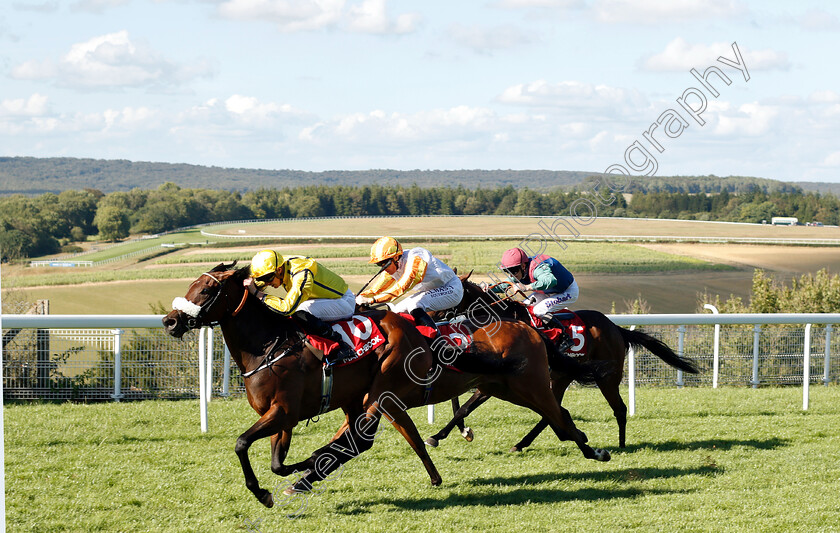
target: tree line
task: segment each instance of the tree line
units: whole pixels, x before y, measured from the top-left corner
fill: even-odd
[[[16,195],[0,197],[0,250],[3,260],[26,258],[73,250],[73,243],[92,238],[111,241],[123,239],[132,234],[153,234],[197,224],[234,220],[337,216],[440,215],[514,215],[565,216],[574,201],[591,194],[585,190],[559,190],[544,192],[510,186],[493,188],[436,187],[367,185],[359,186],[309,186],[259,189],[242,193],[225,190],[183,188],[171,182],[151,190],[137,189],[104,193],[96,189],[70,190],[33,196]],[[756,222],[769,221],[772,216],[795,216],[805,223],[816,220],[826,224],[838,224],[840,220],[840,201],[834,196],[800,191],[770,191],[757,187],[743,192],[698,193],[674,192],[633,193],[632,198],[617,193],[615,202],[606,206],[596,202],[599,216],[615,216]]]

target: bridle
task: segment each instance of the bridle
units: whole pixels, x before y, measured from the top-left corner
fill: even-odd
[[[224,291],[225,283],[209,272],[205,272],[199,278],[203,276],[207,276],[217,283],[219,288],[211,298],[200,306],[190,301],[183,297],[178,297],[174,299],[172,305],[173,309],[177,310],[185,314],[189,317],[186,321],[186,324],[189,329],[194,329],[206,326],[214,326],[220,324],[221,320],[207,321],[205,317],[207,313],[215,304],[218,299]],[[247,289],[243,291],[244,293],[241,302],[231,316],[236,316],[243,307],[249,293]]]

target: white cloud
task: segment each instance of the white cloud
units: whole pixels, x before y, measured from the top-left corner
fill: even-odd
[[[38,3],[31,2],[27,3],[21,2],[13,2],[12,5],[13,9],[20,11],[24,11],[44,13],[51,13],[56,12],[59,8],[59,2],[55,0],[51,0]]]
[[[836,166],[840,167],[840,151],[836,151],[828,155],[823,162],[823,165],[828,166],[832,166],[832,167]]]
[[[510,9],[533,8],[580,8],[586,5],[584,0],[501,0],[493,4],[496,7]]]
[[[347,28],[351,31],[362,33],[381,34],[402,34],[414,32],[419,22],[421,16],[412,13],[402,14],[393,19],[388,15],[387,10],[386,0],[364,0],[361,4],[349,7],[347,14]]]
[[[731,43],[718,42],[707,45],[699,44],[690,45],[683,39],[678,37],[667,44],[665,50],[646,59],[642,64],[642,69],[650,71],[687,71],[693,68],[703,71],[706,67],[716,63],[718,57],[722,56],[734,61],[736,56]],[[743,49],[739,48],[748,71],[756,71],[776,69],[786,70],[791,67],[786,54],[768,49],[762,50],[755,50]]]
[[[40,116],[47,113],[47,104],[48,100],[46,96],[36,93],[25,99],[7,99],[0,102],[0,117],[27,117]]]
[[[799,17],[797,21],[802,29],[808,31],[840,31],[840,20],[837,16],[822,9],[811,9]]]
[[[467,26],[457,24],[451,26],[448,30],[450,37],[458,43],[473,50],[477,53],[485,54],[497,50],[508,49],[518,46],[530,44],[536,41],[534,36],[512,25],[489,27]]]
[[[597,18],[602,21],[611,23],[660,24],[670,22],[692,22],[701,19],[726,19],[738,16],[745,12],[745,8],[738,2],[734,0],[682,0],[678,1],[670,0],[597,0],[593,6]]]
[[[635,115],[639,111],[649,108],[649,104],[644,96],[636,90],[630,90],[604,85],[595,85],[573,81],[550,83],[544,80],[538,80],[530,83],[514,85],[505,89],[497,99],[500,103],[546,108],[555,108],[574,113],[584,113],[589,120],[599,118],[596,114],[600,111],[602,119],[606,114],[613,118],[630,114]]]
[[[53,80],[59,85],[85,89],[131,87],[163,87],[175,85],[198,77],[210,75],[212,69],[205,62],[197,61],[188,66],[177,65],[165,59],[145,43],[132,41],[125,30],[119,32],[103,35],[72,45],[68,53],[58,60],[30,61],[18,65],[12,69],[12,78],[31,80]]]
[[[319,30],[329,28],[340,28],[352,32],[378,34],[401,34],[414,32],[421,17],[413,13],[407,13],[392,17],[388,14],[386,0],[363,0],[348,6],[345,0],[227,0],[218,7],[220,15],[229,19],[267,21],[274,23],[282,32],[298,32]]]
[[[779,109],[775,106],[762,105],[757,102],[743,104],[734,109],[728,102],[710,101],[707,111],[716,122],[713,130],[716,135],[727,136],[740,136],[757,137],[765,135],[771,131],[779,114]],[[704,114],[704,118],[709,118]]]
[[[130,0],[78,0],[70,6],[71,10],[76,11],[94,13],[102,13],[108,9],[128,4]]]
[[[480,107],[458,106],[448,109],[438,109],[410,114],[402,113],[387,113],[381,110],[375,110],[368,113],[356,113],[342,116],[330,121],[323,121],[302,129],[298,138],[304,141],[323,142],[338,139],[344,142],[372,144],[381,143],[388,144],[412,142],[443,142],[479,132],[487,133],[493,130],[493,125],[498,123],[498,117],[489,109]]]

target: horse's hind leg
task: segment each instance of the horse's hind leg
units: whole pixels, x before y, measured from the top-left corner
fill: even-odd
[[[619,392],[619,382],[622,380],[620,372],[618,375],[611,375],[607,378],[597,383],[604,397],[611,407],[617,422],[619,431],[619,444],[620,448],[626,448],[626,442],[627,408]]]
[[[432,486],[437,486],[442,483],[442,479],[426,450],[421,436],[414,423],[406,411],[400,409],[393,412],[386,413],[386,417],[390,418],[392,424],[403,436],[421,460],[429,475]]]
[[[467,401],[467,402],[456,411],[452,420],[448,423],[436,434],[426,439],[425,443],[436,448],[440,440],[444,440],[455,426],[463,427],[463,421],[467,416],[490,398],[490,396],[482,393],[477,390]]]
[[[548,421],[544,416],[527,435],[511,448],[510,452],[518,452],[531,445],[536,437],[550,425]],[[562,413],[568,425],[574,425],[568,412],[562,406],[563,395],[571,382],[568,378],[562,378],[552,382],[552,391],[556,400],[558,405],[561,406]],[[570,436],[566,436],[566,438],[560,437],[563,440],[575,440]],[[584,434],[584,442],[586,438]]]

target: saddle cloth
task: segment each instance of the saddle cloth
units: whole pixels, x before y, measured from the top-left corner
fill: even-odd
[[[349,319],[331,322],[332,329],[341,335],[344,341],[353,348],[355,356],[339,361],[341,365],[356,361],[367,355],[380,346],[385,343],[385,338],[377,324],[369,317],[362,315],[354,315]],[[337,342],[315,335],[307,334],[307,340],[311,345],[320,350],[327,356],[339,346]]]
[[[461,351],[467,351],[473,342],[472,331],[466,323],[462,322],[458,323],[444,322],[436,323],[440,336],[448,345]],[[434,330],[430,327],[416,324],[413,316],[407,313],[399,313],[401,317],[412,323],[423,336],[430,340],[438,338]]]
[[[566,352],[575,356],[586,356],[589,347],[588,336],[585,324],[581,318],[571,310],[564,308],[563,310],[553,313],[553,317],[562,324],[563,329],[570,338],[574,340],[574,344]],[[560,335],[561,328],[546,328],[542,320],[538,316],[534,315],[532,307],[527,307],[531,321],[531,325],[540,331],[554,343]]]

